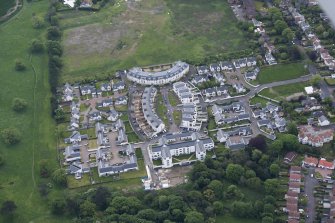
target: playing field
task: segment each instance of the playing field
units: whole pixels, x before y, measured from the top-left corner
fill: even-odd
[[[42,17],[47,10],[49,1],[34,1],[34,3],[25,3],[20,13],[7,22],[0,25],[0,65],[1,69],[0,76],[1,81],[0,94],[0,130],[9,127],[16,127],[22,134],[22,142],[14,146],[7,146],[0,142],[0,153],[4,154],[5,158],[5,164],[0,167],[0,203],[6,200],[11,200],[16,203],[17,209],[13,219],[5,219],[0,214],[0,222],[33,222],[38,223],[51,222],[59,222],[59,219],[50,215],[48,204],[48,200],[41,198],[38,190],[38,186],[41,182],[46,183],[50,182],[50,179],[46,180],[39,177],[39,169],[38,164],[41,159],[47,159],[51,166],[56,166],[55,133],[54,123],[50,115],[50,92],[48,80],[47,58],[46,54],[39,56],[31,56],[29,53],[29,46],[32,39],[37,38],[44,38],[45,34],[45,30],[33,30],[31,23],[32,14],[36,14]],[[24,98],[28,103],[28,107],[27,111],[21,114],[15,113],[11,108],[12,101],[14,97]],[[27,70],[23,72],[16,72],[14,68],[14,61],[18,58],[26,65]],[[59,191],[55,190],[50,196],[51,197]]]
[[[65,29],[63,42],[65,66],[63,80],[69,81],[77,80],[89,76],[103,76],[115,70],[147,65],[165,63],[181,60],[201,61],[205,56],[246,50],[247,42],[242,33],[236,26],[236,21],[232,11],[226,1],[214,0],[205,1],[201,0],[195,0],[191,2],[186,0],[147,0],[138,2],[124,1],[119,1],[97,12],[64,12],[59,15],[61,19],[61,26]]]
[[[261,84],[269,83],[277,81],[281,81],[291,79],[297,78],[301,76],[306,75],[308,74],[308,70],[304,68],[304,64],[299,62],[297,63],[285,64],[281,64],[270,66],[268,66],[264,68],[262,68],[257,78],[257,82]]]

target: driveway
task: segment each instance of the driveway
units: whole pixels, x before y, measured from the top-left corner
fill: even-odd
[[[314,220],[316,216],[315,208],[316,206],[316,201],[314,195],[314,188],[319,184],[317,180],[315,178],[311,177],[311,174],[315,175],[314,174],[315,171],[314,168],[310,168],[306,170],[309,172],[307,173],[309,174],[305,175],[305,184],[304,186],[305,190],[304,194],[306,194],[308,199],[307,208],[307,212],[308,218],[306,219],[306,223],[313,223]]]

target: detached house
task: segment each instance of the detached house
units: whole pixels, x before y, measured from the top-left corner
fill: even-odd
[[[201,75],[209,73],[209,70],[207,66],[203,65],[204,66],[198,66],[197,69],[198,74]]]
[[[113,90],[114,92],[125,89],[125,85],[126,86],[124,82],[123,81],[119,81],[121,82],[118,82],[114,84],[113,85]]]
[[[112,89],[110,84],[108,83],[103,83],[100,88],[102,92],[112,91],[110,90]]]
[[[80,86],[81,95],[85,96],[86,95],[92,94],[93,97],[96,93],[96,88],[94,86],[90,85],[83,85],[85,86]]]
[[[127,96],[121,96],[115,99],[115,105],[127,105],[128,101],[128,100]]]
[[[210,67],[210,71],[213,72],[220,72],[221,70],[220,64],[211,64]]]
[[[88,135],[84,134],[86,135],[81,135],[80,132],[76,131],[73,131],[72,135],[68,138],[64,139],[64,142],[69,144],[70,143],[77,143],[83,141],[81,140],[86,140],[88,139]]]

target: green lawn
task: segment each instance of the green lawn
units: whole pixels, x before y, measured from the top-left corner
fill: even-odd
[[[260,103],[263,107],[266,106],[266,103],[269,102],[269,101],[265,99],[258,96],[253,97],[250,101],[250,105],[254,105],[258,103]]]
[[[156,100],[156,110],[157,114],[159,117],[164,123],[166,127],[170,125],[169,124],[168,118],[166,114],[167,114],[167,109],[163,101],[163,97],[162,97],[161,93],[158,93],[156,97],[157,97]]]
[[[240,218],[234,217],[228,214],[227,215],[221,216],[216,217],[216,223],[259,223],[260,220],[258,219],[250,219]]]
[[[237,22],[229,5],[226,1],[214,0],[205,1],[201,0],[195,0],[191,2],[187,0],[148,0],[133,4],[137,11],[145,10],[140,13],[128,8],[125,1],[117,0],[115,5],[109,4],[98,12],[82,12],[70,11],[60,13],[60,23],[64,31],[64,70],[63,81],[73,81],[80,80],[88,76],[106,77],[118,69],[128,69],[135,66],[142,66],[165,63],[186,59],[201,63],[203,58],[212,55],[232,53],[248,49],[248,44],[243,33],[237,26]],[[151,13],[149,12],[158,8],[158,12]]]
[[[325,81],[328,85],[333,86],[335,85],[335,79],[331,78],[324,78]]]
[[[11,7],[15,6],[15,0],[1,0],[0,3],[0,17],[6,14],[6,13]]]
[[[280,81],[297,78],[304,75],[308,74],[308,71],[304,68],[304,64],[302,63],[293,63],[289,64],[281,64],[270,66],[269,66],[262,68],[257,78],[257,82],[260,84],[271,83],[271,82]]]
[[[129,132],[131,133],[127,133],[128,141],[130,143],[137,143],[142,141],[140,139],[135,132]]]
[[[272,88],[268,88],[261,91],[259,94],[276,100],[285,100],[286,98],[287,97],[296,93],[304,93],[304,87],[311,85],[307,82],[303,82],[301,83],[300,83],[285,85]]]
[[[177,110],[174,110],[173,113],[173,119],[174,117],[175,124],[179,126],[181,124],[181,120],[182,112]]]
[[[52,222],[69,222],[69,220],[61,219],[50,214],[47,200],[41,198],[38,191],[38,186],[40,182],[48,183],[51,179],[41,179],[39,176],[39,169],[38,164],[41,159],[48,159],[51,166],[56,167],[56,156],[55,124],[50,115],[50,89],[48,81],[48,71],[47,66],[48,62],[46,54],[39,56],[29,56],[29,46],[32,39],[37,38],[44,39],[45,35],[45,29],[41,30],[34,30],[31,23],[32,15],[35,14],[43,18],[49,6],[49,1],[35,1],[32,3],[25,2],[23,7],[20,12],[10,20],[0,25],[0,65],[1,69],[0,76],[1,82],[0,97],[0,129],[11,127],[16,127],[22,132],[22,142],[14,146],[7,146],[0,142],[0,153],[4,154],[6,163],[0,169],[0,204],[5,200],[13,200],[18,207],[13,220],[5,219],[0,215],[0,222],[33,222],[37,223]],[[21,114],[14,113],[11,108],[12,99],[16,97],[23,98],[28,102],[28,107],[27,111]],[[14,60],[20,58],[23,63],[27,66],[27,70],[23,72],[16,72],[14,69]],[[49,196],[54,196],[58,193],[63,193],[54,189]],[[32,67],[34,68],[36,72],[35,74]]]
[[[174,107],[178,105],[179,103],[180,105],[180,102],[177,96],[174,92],[170,91],[168,93],[168,98],[171,105],[172,106]]]

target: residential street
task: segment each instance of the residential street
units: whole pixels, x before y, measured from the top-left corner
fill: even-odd
[[[306,175],[305,176],[305,186],[304,184],[305,192],[306,196],[307,194],[308,201],[307,208],[307,212],[308,218],[306,219],[306,223],[313,223],[313,219],[314,220],[316,215],[315,210],[315,206],[316,206],[315,202],[314,193],[314,188],[318,185],[318,181],[313,177],[311,177],[311,174],[314,174],[315,170],[312,168],[310,168],[306,170],[308,170],[308,174]]]

